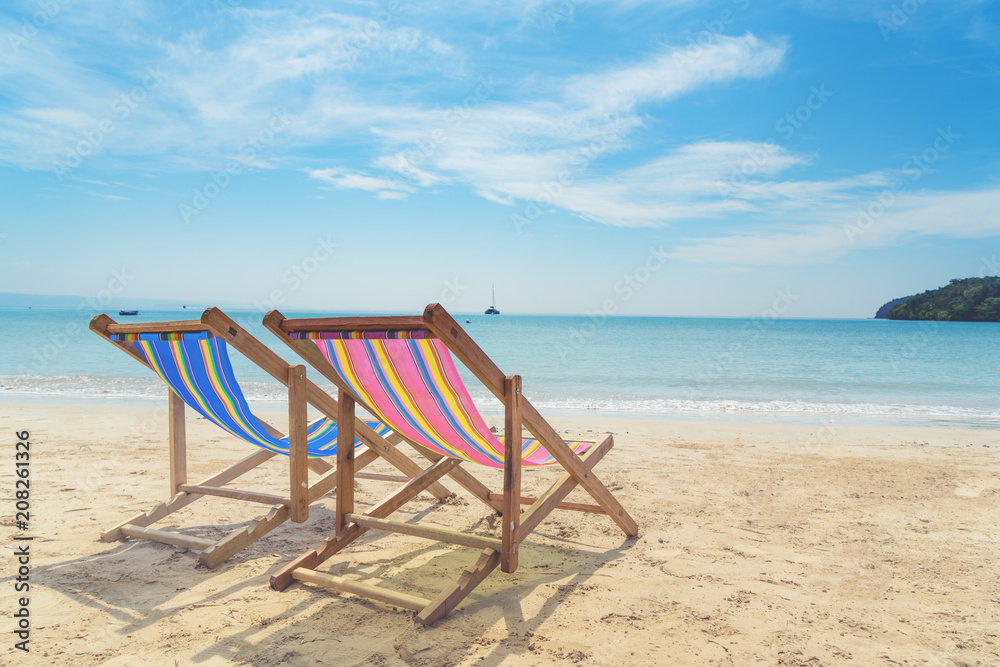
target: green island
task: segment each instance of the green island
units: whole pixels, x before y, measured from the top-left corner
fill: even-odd
[[[1000,322],[1000,276],[979,278],[954,279],[946,286],[920,294],[891,301],[880,308],[876,317],[897,320],[926,320],[949,321]]]

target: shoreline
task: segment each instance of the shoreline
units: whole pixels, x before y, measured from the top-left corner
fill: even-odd
[[[549,407],[542,403],[535,403],[536,408],[555,419],[570,420],[583,420],[596,419],[622,421],[725,423],[748,425],[790,425],[823,428],[859,427],[864,428],[932,428],[1000,432],[1000,417],[909,413],[902,414],[884,413],[873,414],[815,410],[805,411],[778,411],[734,409],[715,411],[681,410],[667,411]],[[133,397],[61,394],[0,392],[0,405],[84,405],[103,407],[155,408],[163,402],[162,397]],[[248,403],[256,411],[263,413],[280,413],[286,408],[283,401],[248,397]],[[477,406],[484,417],[502,417],[502,406],[492,401],[482,403],[477,400]]]

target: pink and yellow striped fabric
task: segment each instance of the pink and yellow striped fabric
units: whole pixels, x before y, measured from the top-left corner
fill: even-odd
[[[340,377],[362,401],[374,411],[376,417],[401,435],[440,454],[495,468],[503,468],[504,446],[489,430],[475,406],[456,370],[450,351],[438,339],[331,339],[310,337]],[[522,463],[526,466],[550,465],[555,461],[536,439],[524,439],[522,443]],[[573,441],[566,443],[578,454],[586,450],[592,442]]]

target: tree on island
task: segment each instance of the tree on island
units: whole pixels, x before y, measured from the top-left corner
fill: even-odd
[[[946,286],[911,297],[893,306],[887,314],[888,319],[899,320],[977,321],[982,322],[1000,322],[1000,277],[986,277],[982,278],[954,279]]]

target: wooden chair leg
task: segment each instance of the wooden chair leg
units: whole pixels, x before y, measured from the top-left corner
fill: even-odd
[[[492,549],[486,549],[480,555],[477,561],[462,573],[456,583],[442,591],[431,603],[418,613],[416,620],[424,626],[429,626],[449,613],[479,585],[501,562],[500,553]]]
[[[160,503],[149,510],[138,514],[108,530],[101,536],[100,540],[106,542],[116,541],[123,538],[121,528],[127,525],[132,525],[142,527],[148,526],[204,496],[199,494],[179,493],[166,503]],[[202,481],[200,486],[220,486],[237,478],[275,456],[275,452],[261,449],[224,470]]]
[[[569,494],[576,487],[577,482],[573,475],[566,473],[533,503],[522,518],[521,525],[521,534],[522,540],[535,529]],[[614,443],[612,435],[608,434],[601,441],[590,448],[583,457],[582,462],[587,470],[592,470],[612,448]]]
[[[336,515],[336,533],[341,535],[347,526],[346,515],[354,512],[354,480],[355,404],[354,398],[342,390],[339,397],[338,426]]]
[[[185,423],[185,402],[174,392],[168,388],[168,431],[169,453],[170,492],[171,496],[179,492],[179,486],[187,483],[186,446]]]
[[[290,509],[282,504],[271,508],[267,515],[258,519],[248,526],[242,527],[232,532],[223,539],[204,551],[199,558],[199,563],[209,568],[213,568],[220,564],[276,528],[290,518]]]
[[[317,549],[308,551],[297,558],[270,577],[270,584],[273,589],[280,591],[288,587],[294,580],[292,573],[297,569],[314,569],[370,529],[349,522],[344,530],[326,539]],[[388,496],[364,514],[376,518],[385,518],[417,495],[460,463],[459,459],[443,458]]]
[[[289,430],[288,437],[289,449],[290,509],[290,519],[296,523],[302,523],[308,519],[309,510],[308,489],[308,455],[306,385],[305,368],[302,364],[288,367],[287,385],[288,390]]]
[[[521,397],[522,379],[517,374],[505,377],[505,418],[504,473],[502,527],[502,548],[500,556],[501,571],[511,573],[517,569],[520,538],[520,503],[522,446],[520,401]]]

